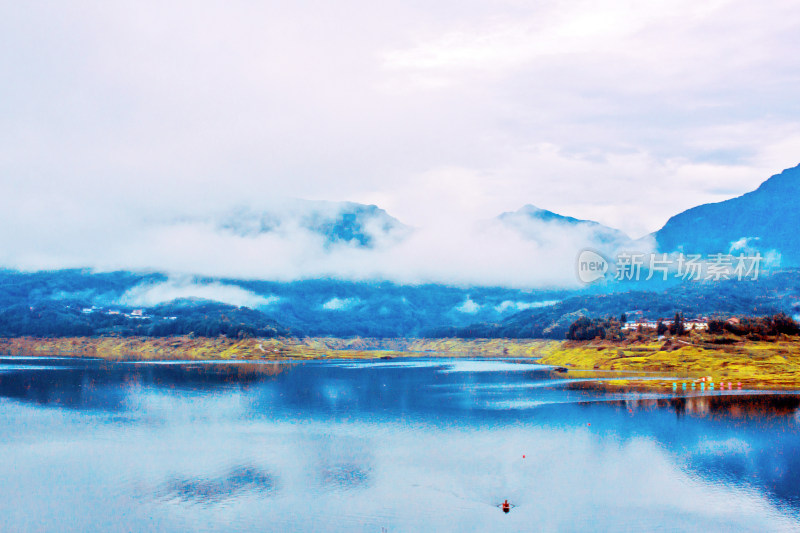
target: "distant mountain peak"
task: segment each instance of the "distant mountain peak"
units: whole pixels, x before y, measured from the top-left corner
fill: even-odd
[[[760,253],[773,255],[780,254],[782,266],[800,266],[800,234],[797,230],[800,225],[800,164],[770,177],[755,190],[721,202],[700,205],[671,217],[664,226],[654,234],[660,250],[664,252],[680,251],[685,253],[707,255],[731,252],[738,243],[746,242],[756,246]]]
[[[216,220],[215,225],[220,229],[244,237],[255,237],[259,235],[274,232],[288,232],[300,229],[321,235],[325,240],[326,246],[341,244],[367,248],[371,248],[383,241],[390,242],[400,241],[409,233],[411,229],[376,205],[349,202],[305,201],[299,200],[280,207],[261,211],[250,207],[240,207],[225,214]]]
[[[504,217],[508,218],[517,215],[524,215],[529,217],[547,222],[553,221],[574,224],[587,224],[601,226],[603,225],[595,221],[580,219],[556,213],[552,211],[540,208],[532,204],[527,204],[514,212],[508,212],[501,214],[499,218],[503,219]]]
[[[528,240],[544,245],[567,238],[580,247],[597,247],[609,252],[631,244],[631,239],[621,231],[591,220],[585,220],[559,214],[530,204],[526,204],[516,211],[503,213],[497,217],[500,222],[516,231]]]

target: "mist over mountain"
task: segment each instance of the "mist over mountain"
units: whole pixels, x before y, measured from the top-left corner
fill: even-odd
[[[217,228],[241,237],[250,238],[265,234],[288,234],[299,229],[308,231],[323,237],[325,246],[342,245],[370,248],[380,244],[389,244],[399,242],[413,230],[375,205],[368,205],[351,202],[332,202],[295,200],[273,208],[259,211],[247,206],[236,208],[215,218],[214,223]]]
[[[199,262],[182,269],[143,269],[147,264],[133,262],[121,271],[104,273],[87,269],[28,272],[0,270],[0,329],[6,335],[173,335],[269,335],[527,337],[561,338],[577,316],[614,316],[633,312],[656,319],[679,311],[690,315],[787,313],[800,316],[800,270],[777,270],[752,281],[706,282],[614,281],[584,286],[573,281],[575,253],[586,247],[611,255],[628,247],[647,253],[648,240],[632,241],[625,233],[596,222],[569,217],[530,205],[475,225],[456,221],[445,227],[411,228],[373,204],[296,201],[268,209],[240,208],[209,216],[162,221],[147,229],[171,247],[161,248],[166,259],[176,247],[185,260],[197,257]],[[772,177],[753,192],[721,203],[702,205],[675,216],[654,235],[660,250],[704,254],[744,251],[781,256],[783,267],[800,263],[800,216],[793,205],[800,196],[800,166]],[[226,265],[242,263],[243,257],[256,267],[246,276],[227,275]]]
[[[689,254],[746,253],[758,251],[763,255],[775,255],[779,253],[782,266],[800,266],[800,211],[798,204],[800,197],[800,165],[786,170],[769,178],[754,191],[722,202],[697,206],[672,217],[654,236],[661,251],[668,252],[678,251]]]
[[[0,271],[0,328],[8,334],[143,334],[156,335],[198,333],[204,335],[243,331],[253,333],[325,335],[389,337],[418,336],[431,327],[448,325],[465,326],[476,321],[496,321],[522,310],[552,305],[569,295],[568,291],[549,290],[535,291],[496,287],[456,287],[436,284],[400,285],[388,282],[356,282],[330,279],[289,282],[225,279],[123,272],[95,273],[85,269],[30,273]],[[142,315],[133,315],[134,310],[142,311]]]
[[[223,206],[210,212],[200,208],[178,215],[169,210],[147,214],[124,212],[107,222],[98,217],[78,235],[63,236],[58,221],[47,227],[19,224],[20,231],[6,232],[0,254],[0,265],[20,271],[61,270],[69,266],[100,271],[160,272],[172,279],[188,275],[207,279],[262,280],[287,283],[316,280],[336,280],[356,284],[361,283],[461,287],[467,294],[471,287],[503,287],[511,289],[579,290],[585,287],[576,279],[576,258],[583,248],[597,250],[611,261],[616,253],[625,249],[646,253],[654,250],[656,241],[660,250],[707,254],[759,250],[765,256],[781,256],[784,266],[800,265],[800,215],[794,207],[800,191],[800,166],[769,179],[755,191],[724,202],[699,206],[675,216],[652,237],[632,241],[625,233],[594,221],[567,216],[528,204],[492,218],[462,213],[458,217],[443,205],[439,216],[414,227],[376,205],[350,202],[284,201],[254,202],[235,208]],[[171,285],[160,288],[175,298],[194,296],[213,299],[219,288],[211,282],[198,286]],[[225,296],[247,306],[263,306],[265,295],[243,295],[234,287],[224,287]],[[609,292],[621,290],[614,284],[601,287],[596,283],[589,290]],[[127,294],[126,298],[140,297],[141,305],[156,292],[147,288],[146,295]],[[42,235],[29,234],[38,227]],[[342,301],[349,296],[332,295]]]
[[[516,211],[503,213],[497,217],[507,227],[512,228],[526,239],[533,241],[546,248],[555,245],[555,241],[564,239],[566,232],[578,245],[576,252],[583,248],[594,248],[610,255],[623,248],[629,247],[634,243],[626,234],[621,231],[590,220],[583,220],[559,214],[528,204]]]
[[[679,311],[691,316],[772,314],[781,311],[796,316],[800,315],[800,270],[775,272],[756,281],[688,282],[662,290],[647,290],[648,285],[604,294],[585,291],[542,290],[534,291],[495,287],[454,287],[437,284],[417,285],[321,280],[283,282],[167,276],[163,274],[109,273],[70,270],[66,271],[27,273],[0,271],[0,336],[142,335],[261,336],[289,335],[387,337],[449,336],[472,337],[538,337],[563,338],[571,323],[581,316],[602,317],[636,313],[652,319],[672,316]]]
[[[66,1],[35,10],[13,1],[1,5],[4,44],[3,143],[0,147],[0,267],[18,273],[46,272],[24,294],[50,294],[48,273],[85,268],[96,274],[76,284],[71,299],[97,301],[98,272],[158,273],[161,281],[141,280],[109,294],[108,304],[147,307],[175,299],[196,297],[270,312],[283,306],[305,324],[322,324],[326,316],[384,317],[387,332],[408,294],[377,305],[390,286],[439,303],[411,305],[410,317],[453,314],[454,323],[504,320],[512,309],[563,298],[532,294],[538,291],[619,291],[618,284],[582,286],[576,275],[576,258],[585,247],[609,257],[622,248],[706,253],[756,249],[781,256],[785,265],[800,264],[797,169],[784,172],[748,195],[714,205],[722,192],[755,190],[755,179],[795,163],[800,137],[796,1],[767,6],[679,3],[466,2],[451,6],[404,2],[393,8],[366,2],[362,9],[343,10],[332,4],[312,10],[300,4],[243,2],[237,9],[199,2],[188,17],[184,6],[161,3],[150,6],[105,4],[103,9],[84,10]],[[242,282],[277,283],[269,290],[244,289]],[[689,197],[704,205],[682,213]],[[478,288],[497,290],[485,300]]]

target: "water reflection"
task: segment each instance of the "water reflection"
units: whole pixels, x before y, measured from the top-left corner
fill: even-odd
[[[328,361],[274,364],[133,364],[83,360],[3,358],[0,376],[0,478],[0,508],[9,530],[225,530],[381,531],[430,530],[454,531],[529,530],[558,531],[627,530],[780,531],[800,527],[800,429],[798,396],[739,393],[686,396],[630,393],[607,394],[558,376],[551,368],[505,361],[434,359],[361,363]],[[506,516],[496,506],[506,498],[516,506]]]
[[[145,386],[188,391],[212,391],[219,388],[246,387],[277,375],[292,366],[273,362],[265,363],[218,362],[203,364],[193,362],[118,363],[101,360],[36,357],[18,358],[0,358],[0,365],[6,370],[0,374],[0,396],[46,404],[77,408],[92,408],[108,410],[123,410],[127,408],[126,399],[134,388]]]
[[[335,439],[328,435],[321,435],[314,446],[313,453],[316,460],[313,468],[317,472],[320,489],[337,491],[361,489],[367,488],[370,483],[374,461],[370,443],[364,438],[339,436]]]
[[[687,414],[692,416],[711,417],[723,419],[753,419],[761,421],[767,418],[778,418],[794,416],[800,406],[800,396],[796,395],[776,394],[770,393],[754,394],[750,392],[738,392],[720,395],[693,396],[671,399],[670,403],[678,414]]]
[[[184,478],[174,477],[168,480],[163,486],[156,490],[156,497],[165,501],[175,500],[186,503],[196,503],[207,505],[219,503],[237,497],[246,492],[262,495],[268,495],[274,492],[277,486],[275,476],[252,465],[237,467],[219,476],[211,478],[188,477]]]

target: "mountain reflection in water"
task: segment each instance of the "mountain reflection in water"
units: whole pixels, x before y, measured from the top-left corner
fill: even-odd
[[[114,363],[81,359],[1,358],[0,365],[0,445],[2,449],[0,507],[8,530],[209,530],[394,531],[417,530],[455,531],[530,530],[558,531],[625,530],[781,531],[800,527],[800,428],[797,395],[739,392],[681,396],[600,391],[576,386],[546,367],[506,360],[409,359],[380,362],[318,361],[299,363]],[[507,498],[514,506],[506,516],[496,506]]]

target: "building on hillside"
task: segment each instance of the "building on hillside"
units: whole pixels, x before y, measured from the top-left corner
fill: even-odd
[[[657,322],[643,319],[633,322],[628,322],[623,325],[621,329],[625,330],[629,330],[636,331],[641,327],[643,329],[657,329]]]
[[[623,330],[634,331],[638,330],[641,326],[642,329],[657,329],[658,325],[658,321],[657,321],[643,319],[638,321],[625,323],[622,327]],[[697,331],[708,330],[708,319],[703,317],[703,318],[684,320],[684,328],[688,331],[695,330]],[[660,319],[660,323],[661,321],[665,326],[670,327],[673,325],[673,320]]]
[[[700,318],[698,319],[692,319],[684,321],[684,327],[686,330],[703,331],[708,330],[708,318]]]

